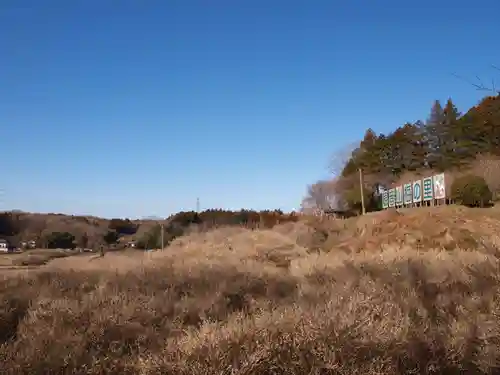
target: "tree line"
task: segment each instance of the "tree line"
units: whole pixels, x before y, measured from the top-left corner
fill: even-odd
[[[285,213],[280,210],[266,210],[256,211],[243,209],[239,211],[234,211],[218,209],[209,209],[199,213],[194,211],[185,211],[177,213],[168,218],[166,223],[163,227],[163,238],[162,235],[162,227],[159,223],[142,236],[137,243],[138,248],[160,248],[162,244],[162,237],[165,245],[166,245],[176,238],[186,234],[194,230],[207,231],[218,227],[233,226],[238,226],[250,229],[265,228],[269,229],[278,224],[289,222],[296,222],[300,217],[294,213]]]
[[[280,210],[264,210],[260,211],[248,210],[233,211],[218,209],[210,209],[199,213],[192,211],[180,212],[172,215],[162,222],[156,221],[147,224],[148,229],[139,235],[138,231],[141,224],[127,219],[114,218],[108,221],[107,225],[99,233],[100,238],[91,240],[88,233],[80,233],[71,229],[71,225],[64,230],[56,230],[45,233],[36,239],[39,247],[52,248],[98,247],[102,246],[111,247],[119,249],[127,245],[128,240],[133,239],[138,248],[160,248],[162,237],[164,245],[168,245],[172,240],[193,230],[207,230],[222,226],[242,226],[250,229],[263,228],[272,228],[275,224],[298,221],[298,216],[293,213],[285,213]],[[24,234],[26,223],[19,214],[12,212],[0,213],[0,238],[8,239],[14,246],[18,246],[22,241],[33,240]],[[81,218],[76,217],[73,221],[75,228]]]
[[[429,175],[440,172],[448,172],[453,173],[466,170],[482,161],[484,168],[489,167],[490,171],[482,170],[482,174],[489,173],[490,178],[496,173],[500,177],[500,95],[483,98],[479,104],[471,108],[463,114],[459,111],[451,98],[443,105],[438,99],[434,102],[425,121],[420,120],[403,124],[389,134],[377,134],[371,127],[366,130],[363,137],[343,163],[334,179],[315,183],[309,187],[307,195],[303,202],[303,209],[319,208],[323,210],[334,208],[359,212],[361,208],[361,191],[358,170],[362,171],[364,179],[363,190],[367,211],[380,210],[380,189],[392,187],[396,182],[400,182],[402,176],[409,173],[421,174],[425,172]],[[500,181],[491,186],[493,191],[500,189]],[[497,164],[484,163],[485,160],[497,161]]]

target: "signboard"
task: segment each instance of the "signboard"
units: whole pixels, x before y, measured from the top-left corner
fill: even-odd
[[[404,184],[403,193],[403,200],[405,205],[408,205],[412,203],[413,202],[412,189],[412,184],[410,183],[406,183],[408,184]]]
[[[395,188],[396,192],[396,206],[400,206],[403,205],[403,186],[398,186]]]
[[[423,200],[425,201],[429,201],[434,199],[433,192],[433,179],[432,177],[428,177],[423,179]]]
[[[420,203],[422,200],[422,181],[420,180],[418,180],[413,182],[413,203]]]
[[[389,206],[389,192],[386,190],[382,192],[382,207],[383,209],[387,209]]]
[[[389,207],[395,207],[396,197],[396,190],[394,189],[390,189],[389,192]]]
[[[446,197],[445,177],[444,173],[436,175],[433,178],[434,199],[445,199]]]

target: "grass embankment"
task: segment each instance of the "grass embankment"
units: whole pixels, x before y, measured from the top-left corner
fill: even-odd
[[[54,260],[36,274],[6,279],[0,286],[0,360],[5,371],[18,374],[56,373],[177,374],[383,374],[421,373],[473,374],[498,372],[500,360],[500,252],[498,237],[500,217],[495,209],[470,210],[446,208],[408,210],[404,213],[386,212],[340,222],[311,220],[266,230],[224,229],[177,239],[166,251],[149,254],[110,254],[91,262],[87,258],[72,257]]]

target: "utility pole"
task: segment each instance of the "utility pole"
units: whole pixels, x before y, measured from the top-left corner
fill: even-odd
[[[161,228],[161,250],[165,249],[164,248],[164,224],[163,222],[160,224]]]
[[[365,215],[366,212],[365,207],[364,197],[363,178],[362,170],[363,169],[359,168],[359,176],[360,190],[360,194],[362,209],[362,215]]]

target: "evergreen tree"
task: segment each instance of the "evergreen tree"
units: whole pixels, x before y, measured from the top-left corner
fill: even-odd
[[[460,141],[465,135],[459,121],[460,114],[457,108],[454,104],[451,98],[449,98],[443,111],[443,120],[439,127],[439,134],[442,142],[441,159],[438,164],[439,170],[446,170],[455,166],[459,166],[464,155],[461,149]]]
[[[425,141],[428,146],[426,158],[426,164],[431,168],[436,168],[441,160],[442,145],[443,140],[440,133],[442,125],[444,121],[444,110],[441,105],[439,100],[436,100],[432,106],[430,115],[426,123]]]
[[[359,151],[356,159],[358,168],[362,168],[365,173],[375,173],[380,172],[380,167],[381,169],[379,150],[377,146],[378,138],[377,134],[370,128],[366,132],[360,144]]]
[[[482,100],[478,105],[474,107],[464,116],[460,120],[462,128],[466,130],[466,136],[463,142],[467,139],[466,145],[468,146],[469,154],[475,155],[479,153],[489,153],[500,156],[500,96],[495,97],[488,97]]]
[[[363,151],[369,151],[371,147],[373,147],[375,144],[378,138],[377,134],[370,128],[368,129],[367,129],[363,138],[363,139],[360,144],[360,149]]]

